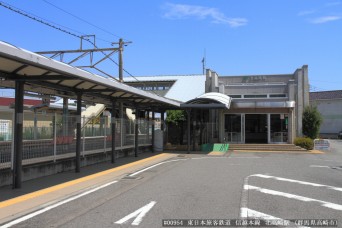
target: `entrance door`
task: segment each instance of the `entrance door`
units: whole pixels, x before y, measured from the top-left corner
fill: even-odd
[[[236,143],[241,142],[241,114],[226,114],[225,117],[225,140],[223,141],[227,142]]]
[[[270,117],[271,127],[270,125],[271,133],[271,142],[274,143],[286,143],[288,140],[288,115],[286,114],[271,114]]]
[[[267,134],[267,114],[246,114],[245,117],[245,142],[248,143],[268,143]]]

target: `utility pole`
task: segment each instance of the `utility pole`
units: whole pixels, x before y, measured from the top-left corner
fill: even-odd
[[[119,81],[122,82],[123,82],[123,55],[122,57],[123,49],[123,44],[124,44],[122,39],[120,37],[119,42]]]
[[[203,76],[205,74],[206,62],[206,50],[204,50],[204,56],[202,60]]]
[[[118,44],[119,46],[119,74],[119,81],[122,82],[123,82],[123,54],[124,46],[128,46],[126,45],[133,42],[124,42],[122,38],[120,38],[119,41],[119,43],[111,43],[114,44]]]

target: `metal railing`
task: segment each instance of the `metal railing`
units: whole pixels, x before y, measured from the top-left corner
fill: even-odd
[[[48,161],[54,161],[75,156],[76,146],[76,116],[69,115],[65,117],[55,114],[43,114],[25,113],[23,127],[23,164],[31,164]],[[100,153],[110,151],[112,146],[111,123],[111,119],[108,115],[91,119],[82,129],[81,140],[81,157],[89,154]],[[9,117],[14,113],[7,113],[7,119],[0,119],[0,169],[8,168],[12,166],[13,148],[13,142],[12,138],[13,132],[13,121]],[[116,123],[115,136],[116,149],[119,150],[130,148],[134,148],[135,144],[134,136],[135,134],[134,120],[124,119],[115,119]],[[152,122],[145,119],[138,119],[138,145],[152,145]]]

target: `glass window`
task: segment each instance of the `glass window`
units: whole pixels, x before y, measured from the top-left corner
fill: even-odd
[[[287,97],[287,95],[285,94],[270,94],[269,97],[272,98],[280,98]]]
[[[243,96],[239,95],[228,95],[229,97],[234,98],[241,98]]]
[[[267,95],[265,94],[266,95],[262,94],[255,94],[251,95],[244,95],[244,98],[267,98]]]

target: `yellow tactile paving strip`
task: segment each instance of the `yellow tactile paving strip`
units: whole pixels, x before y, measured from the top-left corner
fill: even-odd
[[[212,151],[214,152],[211,152],[207,155],[216,156],[220,156],[226,154],[226,152]]]
[[[0,202],[0,223],[8,220],[15,215],[21,214],[33,211],[41,205],[43,205],[60,200],[83,190],[91,188],[109,181],[112,181],[121,177],[127,174],[166,160],[177,156],[177,154],[162,153],[154,156],[130,163],[117,167],[97,173],[80,178],[60,184],[40,190],[20,196],[15,198]]]

